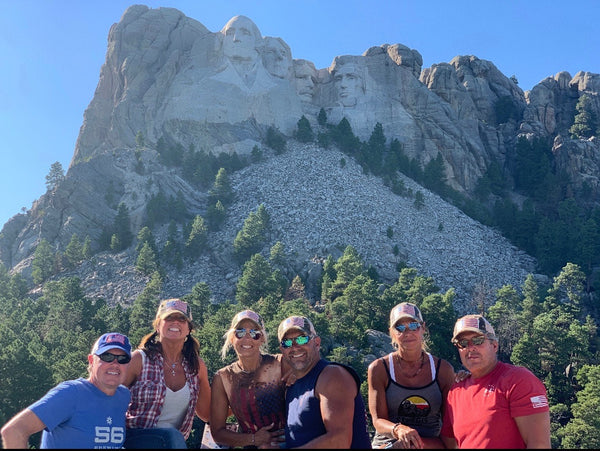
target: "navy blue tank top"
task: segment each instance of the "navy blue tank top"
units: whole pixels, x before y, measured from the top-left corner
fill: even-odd
[[[318,377],[326,366],[333,364],[342,366],[351,373],[356,382],[358,391],[354,401],[353,432],[351,449],[371,449],[370,437],[367,428],[367,420],[365,406],[360,390],[360,380],[357,374],[351,367],[322,359],[306,375],[287,388],[286,396],[287,414],[287,423],[285,428],[286,442],[286,447],[291,448],[303,445],[326,432],[320,412],[319,400],[315,394],[315,388]]]

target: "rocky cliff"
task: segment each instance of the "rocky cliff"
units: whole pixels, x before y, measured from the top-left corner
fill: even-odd
[[[106,57],[94,96],[86,111],[71,164],[64,181],[54,190],[43,195],[26,214],[15,215],[4,227],[0,239],[0,260],[13,271],[30,276],[33,250],[43,237],[62,251],[74,233],[96,239],[116,215],[115,204],[123,201],[129,208],[134,233],[143,224],[146,202],[160,190],[168,196],[181,193],[191,214],[206,214],[206,193],[188,183],[176,169],[161,166],[155,150],[158,140],[213,152],[246,155],[256,146],[263,147],[267,128],[275,127],[290,138],[303,114],[316,129],[318,112],[324,109],[331,124],[347,118],[357,136],[367,141],[376,123],[381,123],[387,139],[398,139],[407,155],[424,165],[441,154],[449,185],[468,196],[492,161],[504,166],[514,160],[514,145],[519,136],[552,138],[558,164],[571,175],[574,185],[585,183],[597,194],[600,154],[598,140],[570,140],[568,133],[580,95],[590,95],[595,112],[600,114],[600,75],[581,72],[572,77],[563,71],[524,93],[515,81],[503,75],[491,62],[467,55],[423,69],[420,52],[397,43],[368,48],[362,55],[340,55],[327,68],[316,68],[311,61],[293,59],[291,50],[281,38],[263,37],[255,23],[245,16],[235,16],[220,31],[212,31],[173,8],[150,9],[138,4],[127,9],[119,23],[110,28]],[[320,258],[339,253],[349,243],[389,282],[395,279],[395,265],[399,258],[435,279],[442,288],[456,287],[461,305],[468,303],[477,287],[497,288],[508,283],[519,287],[527,273],[536,271],[533,259],[513,247],[496,232],[480,225],[407,178],[404,182],[415,192],[419,190],[425,194],[425,209],[415,209],[411,200],[393,194],[377,178],[363,174],[353,162],[341,166],[339,151],[289,141],[287,151],[232,174],[236,196],[223,230],[210,236],[211,251],[180,271],[170,270],[164,289],[167,295],[183,295],[198,281],[208,281],[216,301],[231,298],[240,269],[230,260],[231,244],[245,217],[263,202],[274,221],[273,241],[281,241],[294,259],[291,270],[303,276],[311,284]],[[135,274],[133,249],[118,255],[99,254],[76,270],[91,295],[104,297],[111,302],[131,303],[146,281]],[[136,172],[136,135],[144,136],[143,174]],[[498,102],[510,105],[510,115],[499,117]],[[391,252],[395,244],[400,248],[400,258]],[[395,232],[391,240],[385,232],[389,227]],[[164,238],[164,231],[156,230],[158,239]]]

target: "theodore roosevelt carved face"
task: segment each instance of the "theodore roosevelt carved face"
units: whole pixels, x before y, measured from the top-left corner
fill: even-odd
[[[316,78],[316,70],[313,63],[306,60],[301,59],[299,60],[294,60],[294,82],[297,93],[303,101],[311,101],[314,93]]]

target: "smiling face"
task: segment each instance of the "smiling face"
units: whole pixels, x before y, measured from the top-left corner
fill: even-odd
[[[310,339],[305,345],[298,345],[294,339],[300,336],[307,336],[306,332],[296,329],[291,329],[283,336],[282,341],[286,339],[292,339],[292,346],[287,348],[280,346],[280,349],[284,357],[291,367],[297,379],[301,378],[309,372],[320,359],[320,337],[317,336]]]
[[[123,384],[125,380],[129,363],[120,364],[116,358],[111,362],[106,362],[100,359],[98,355],[92,354],[88,354],[89,372],[89,376],[88,380],[105,393],[111,395],[115,392],[119,385]],[[127,355],[126,352],[119,348],[114,348],[107,351],[108,353],[116,355]]]
[[[184,340],[190,332],[190,326],[188,320],[183,314],[177,313],[173,313],[162,319],[159,320],[157,329],[162,340],[165,339],[180,340],[178,339]]]
[[[250,319],[243,319],[237,326],[235,330],[246,329],[245,334],[239,339],[234,332],[231,339],[234,350],[239,357],[244,357],[257,356],[260,352],[260,348],[265,340],[264,334],[260,333],[260,338],[256,339],[252,338],[249,330],[252,329],[260,332],[260,327]]]

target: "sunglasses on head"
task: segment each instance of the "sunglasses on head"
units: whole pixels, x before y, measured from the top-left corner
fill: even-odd
[[[303,335],[293,338],[289,338],[283,339],[280,343],[283,348],[291,348],[294,342],[298,345],[304,345],[308,343],[310,341],[311,337],[304,335]]]
[[[454,344],[460,349],[464,349],[468,347],[469,345],[478,346],[482,344],[483,344],[486,339],[486,337],[482,335],[483,336],[476,336],[472,338],[471,339],[471,340],[466,339],[456,340]]]
[[[129,363],[131,359],[130,356],[126,355],[118,355],[107,352],[106,352],[99,355],[98,356],[101,360],[108,363],[112,362],[116,359],[119,364],[125,364]]]
[[[411,331],[415,331],[421,328],[421,324],[418,322],[414,321],[409,323],[408,324],[408,325],[401,324],[397,324],[393,327],[399,332],[403,332],[407,330],[407,329]]]
[[[243,338],[246,334],[247,332],[253,340],[258,340],[261,338],[262,334],[260,331],[255,329],[240,328],[235,330],[235,336],[239,339]]]

